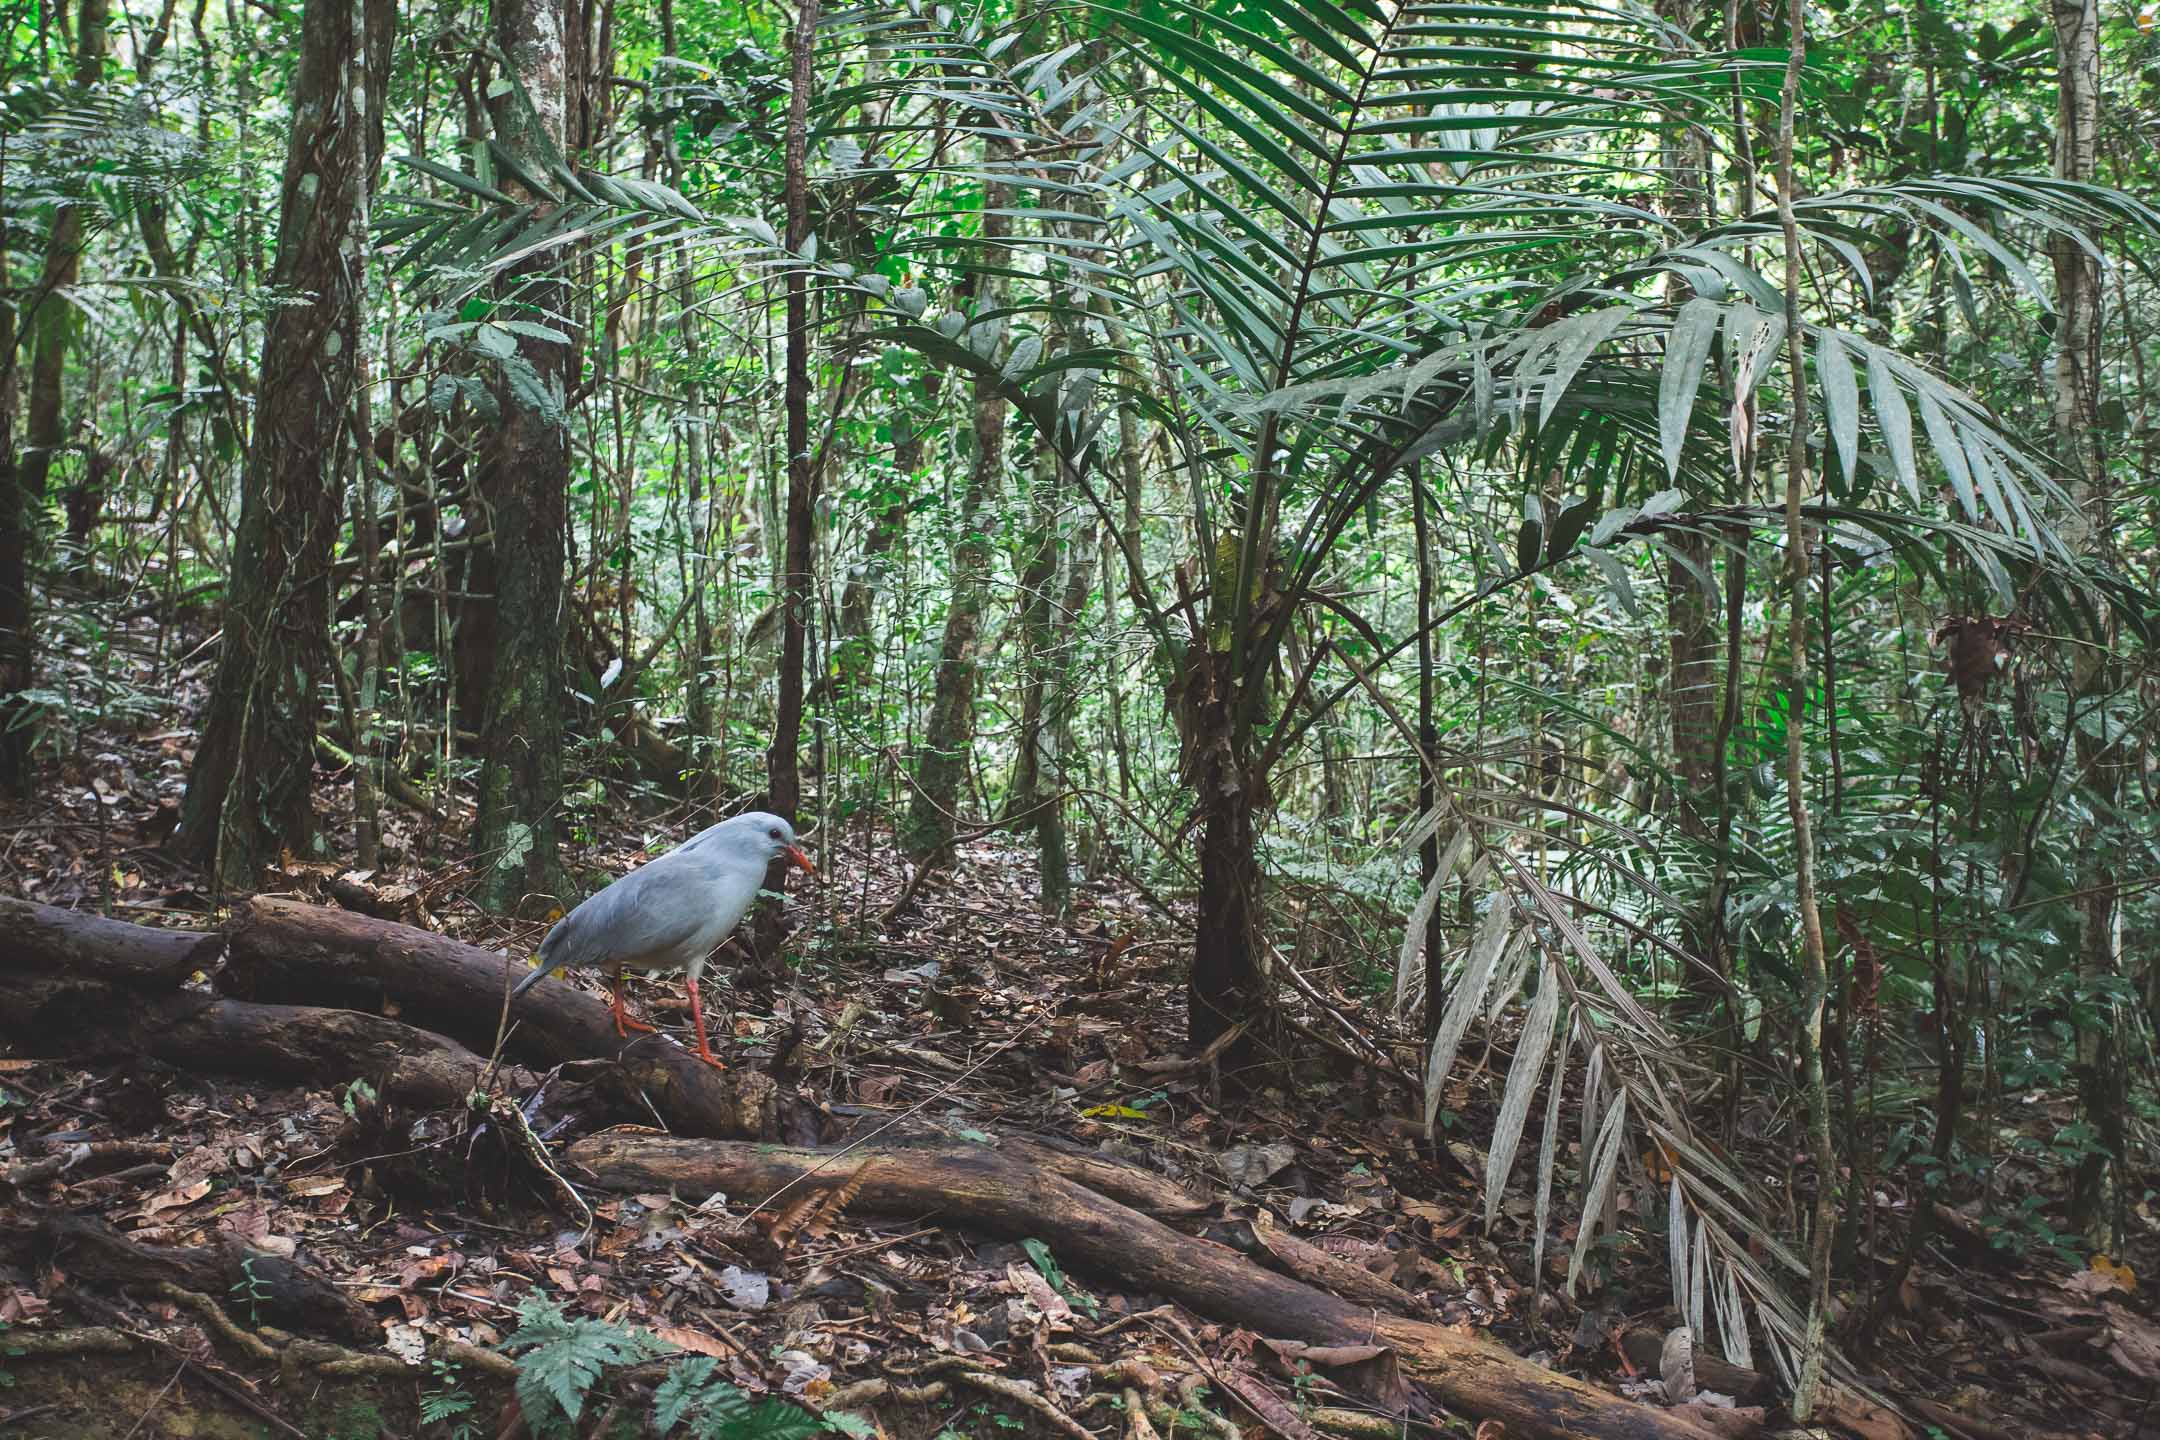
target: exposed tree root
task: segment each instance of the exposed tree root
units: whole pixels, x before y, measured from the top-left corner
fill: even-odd
[[[860,1180],[859,1208],[962,1222],[1005,1235],[1041,1237],[1065,1261],[1177,1299],[1203,1313],[1279,1336],[1318,1344],[1379,1343],[1394,1348],[1405,1376],[1429,1387],[1442,1404],[1459,1414],[1500,1420],[1513,1435],[1551,1437],[1612,1437],[1616,1440],[1699,1440],[1706,1432],[1680,1414],[1637,1405],[1519,1358],[1487,1340],[1436,1324],[1376,1313],[1249,1262],[1227,1247],[1184,1235],[1121,1204],[985,1146],[962,1143],[864,1146],[842,1153],[607,1131],[571,1146],[565,1161],[606,1187],[703,1193],[720,1190],[747,1202],[758,1202],[815,1174],[827,1185]]]

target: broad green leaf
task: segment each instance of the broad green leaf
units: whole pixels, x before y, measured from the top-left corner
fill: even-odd
[[[1676,479],[1695,400],[1710,348],[1718,327],[1720,308],[1715,302],[1697,298],[1686,301],[1672,324],[1661,374],[1658,406],[1660,448],[1667,465],[1668,479]]]
[[[1879,349],[1870,346],[1868,361],[1870,397],[1885,444],[1898,477],[1915,507],[1924,511],[1927,507],[1918,476],[1909,408],[1888,360]]]
[[[1856,375],[1847,351],[1835,332],[1823,331],[1817,335],[1816,370],[1822,387],[1829,430],[1846,477],[1849,482],[1857,476],[1860,405]]]

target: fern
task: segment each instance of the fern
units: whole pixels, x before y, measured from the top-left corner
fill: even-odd
[[[821,1418],[796,1405],[772,1397],[757,1402],[733,1384],[715,1377],[716,1360],[698,1355],[675,1365],[653,1394],[653,1418],[655,1432],[666,1437],[682,1424],[691,1440],[807,1440],[829,1428],[854,1436],[860,1423],[853,1416]]]
[[[665,1353],[671,1347],[648,1332],[632,1330],[591,1319],[569,1320],[559,1305],[541,1296],[528,1297],[519,1309],[520,1328],[502,1344],[506,1353],[525,1352],[519,1360],[516,1389],[522,1412],[535,1425],[557,1416],[573,1423],[580,1417],[586,1397],[608,1367],[635,1363]]]

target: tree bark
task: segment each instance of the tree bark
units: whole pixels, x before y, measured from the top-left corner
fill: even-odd
[[[1057,1175],[1008,1158],[998,1148],[964,1142],[863,1146],[832,1152],[610,1132],[582,1140],[566,1151],[565,1162],[609,1188],[721,1192],[752,1205],[813,1185],[859,1184],[857,1209],[938,1218],[1003,1234],[1041,1238],[1063,1263],[1173,1298],[1208,1316],[1277,1337],[1319,1344],[1381,1343],[1393,1349],[1405,1377],[1429,1387],[1450,1411],[1500,1421],[1511,1435],[1546,1437],[1626,1437],[1630,1440],[1699,1440],[1704,1432],[1676,1413],[1639,1406],[1515,1356],[1491,1342],[1436,1323],[1383,1314],[1250,1263],[1230,1248],[1184,1234]]]
[[[2051,235],[2049,245],[2056,285],[2057,330],[2052,415],[2058,454],[2071,477],[2084,549],[2105,561],[2113,547],[2113,503],[2099,414],[2103,295],[2099,261],[2071,237]],[[2099,1138],[2078,1162],[2071,1203],[2072,1220],[2098,1251],[2119,1250],[2120,1199],[2114,1165],[2124,1143],[2124,1084],[2115,1007],[2106,1003],[2101,1020],[2078,1031],[2076,1073],[2083,1116]],[[2053,0],[2051,7],[2058,64],[2058,104],[2053,171],[2059,179],[2090,184],[2096,172],[2099,114],[2099,9],[2096,0]],[[2096,819],[2084,836],[2079,974],[2083,984],[2096,990],[2120,969],[2120,917],[2117,875],[2108,858],[2118,847]],[[2096,815],[2111,815],[2120,805],[2124,758],[2121,742],[2091,735],[2079,728],[2074,739],[2081,776],[2093,794]],[[2110,613],[2105,619],[2108,650],[2080,650],[2073,681],[2085,697],[2120,683],[2110,652],[2118,627]]]
[[[293,87],[294,116],[283,177],[275,281],[285,291],[312,296],[313,304],[276,306],[268,324],[220,657],[174,844],[229,886],[251,888],[261,865],[284,847],[306,855],[315,841],[311,787],[316,749],[319,684],[326,673],[333,580],[332,551],[340,520],[339,461],[361,353],[359,311],[364,299],[367,200],[382,148],[381,114],[397,7],[390,1],[309,0],[303,19],[303,49]]]
[[[818,0],[799,0],[791,42],[790,94],[784,152],[787,254],[792,258],[786,277],[786,346],[784,392],[787,484],[780,665],[775,729],[768,755],[768,808],[792,822],[799,819],[802,801],[800,750],[804,699],[807,628],[814,602],[812,565],[817,476],[809,428],[811,323],[807,271],[792,259],[801,255],[810,237],[807,156],[809,99],[814,77]],[[784,889],[788,861],[776,859],[766,881],[769,889]]]
[[[48,234],[42,271],[26,312],[16,315],[12,297],[0,306],[0,470],[0,793],[27,794],[36,735],[36,709],[26,697],[34,686],[36,645],[31,618],[31,574],[52,457],[63,441],[62,409],[65,353],[74,328],[71,301],[64,293],[76,283],[86,239],[79,207],[59,206]],[[86,90],[102,82],[106,54],[109,0],[81,0],[76,33],[75,84]],[[18,454],[14,442],[15,382],[19,354],[27,347],[31,363],[25,448]],[[0,290],[8,290],[5,274],[0,274]],[[0,244],[8,239],[0,223]]]
[[[576,345],[525,335],[505,362],[498,394],[502,417],[481,464],[480,487],[492,520],[494,614],[492,660],[481,722],[483,759],[472,847],[481,871],[480,903],[500,913],[544,913],[567,894],[558,851],[563,774],[567,511],[570,460],[563,408]],[[494,8],[495,44],[519,85],[489,100],[496,137],[536,173],[543,174],[568,151],[567,109],[572,67],[580,58],[564,0],[504,0]],[[500,308],[506,316],[560,330],[569,325],[574,300],[558,253],[541,253],[511,273]],[[543,197],[522,195],[544,213],[550,205]]]
[[[0,897],[0,968],[51,972],[156,989],[177,989],[194,971],[211,969],[225,946],[222,935],[139,926],[77,911]]]
[[[1229,1029],[1252,1017],[1260,999],[1258,948],[1262,876],[1258,856],[1258,819],[1251,774],[1250,745],[1233,715],[1229,653],[1210,647],[1193,651],[1192,668],[1198,673],[1186,682],[1197,690],[1195,715],[1187,730],[1200,822],[1198,921],[1188,988],[1188,1042],[1196,1049],[1205,1049]],[[1254,1049],[1248,1031],[1223,1054],[1225,1069],[1242,1068]]]
[[[915,785],[901,841],[910,859],[918,865],[943,866],[952,863],[957,809],[974,739],[973,714],[979,666],[976,652],[991,558],[983,511],[998,494],[1004,465],[1007,405],[988,381],[975,382],[973,422],[974,457],[963,496],[949,567],[951,594],[945,618],[930,713],[915,764]],[[992,247],[1009,232],[1007,218],[998,212],[1010,201],[1004,185],[987,184],[982,225],[985,244]],[[985,280],[978,296],[977,312],[995,310],[998,292],[994,280]]]
[[[459,1108],[493,1077],[527,1092],[539,1082],[530,1072],[516,1067],[495,1068],[484,1056],[432,1033],[387,1017],[333,1007],[256,1003],[189,990],[158,994],[63,972],[45,974],[0,968],[0,1032],[27,1056],[89,1062],[147,1056],[193,1073],[263,1076],[332,1089],[365,1080],[383,1098],[419,1111]],[[613,1108],[627,1117],[649,1113],[634,1101]]]

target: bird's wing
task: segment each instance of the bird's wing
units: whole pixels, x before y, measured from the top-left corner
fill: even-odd
[[[702,866],[677,852],[645,864],[587,900],[571,918],[579,922],[578,949],[585,958],[569,962],[604,966],[688,963],[682,951],[712,925],[712,910]]]

